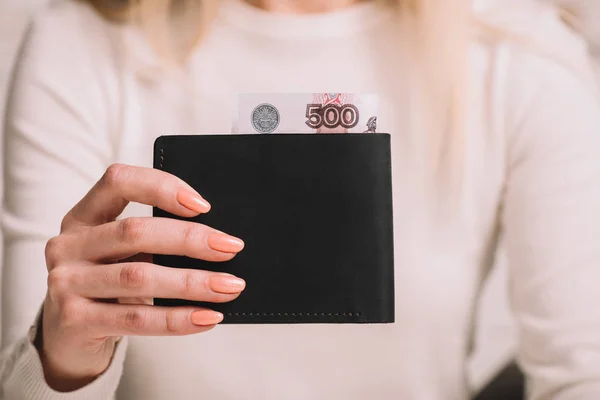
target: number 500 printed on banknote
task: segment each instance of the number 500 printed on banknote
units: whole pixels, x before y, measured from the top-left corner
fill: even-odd
[[[331,93],[306,93],[302,94],[240,94],[237,115],[237,119],[234,123],[233,133],[376,133],[379,104],[378,96],[371,94]]]

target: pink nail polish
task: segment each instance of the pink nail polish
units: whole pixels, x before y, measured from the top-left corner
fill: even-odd
[[[183,206],[197,213],[205,213],[209,211],[212,206],[198,194],[194,192],[187,189],[183,189],[178,192],[177,197],[177,201]]]
[[[211,290],[218,293],[227,294],[236,294],[240,292],[244,289],[246,284],[244,280],[240,278],[230,275],[224,275],[217,274],[211,275],[208,279],[208,284]]]
[[[192,324],[199,326],[215,325],[221,322],[224,318],[222,313],[217,312],[210,310],[199,310],[191,313],[190,317]]]
[[[229,235],[218,232],[216,232],[209,235],[207,239],[208,246],[212,249],[218,251],[228,253],[236,253],[240,251],[244,248],[244,243],[241,239],[233,237]]]

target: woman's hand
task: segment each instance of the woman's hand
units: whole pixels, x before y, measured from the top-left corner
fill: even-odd
[[[72,391],[89,383],[108,367],[118,338],[124,335],[186,335],[207,331],[223,320],[222,313],[195,307],[159,307],[150,305],[153,297],[176,298],[212,302],[226,302],[235,299],[245,287],[244,281],[231,275],[206,271],[166,268],[151,263],[149,254],[169,254],[186,256],[209,261],[224,261],[232,259],[245,245],[241,240],[200,224],[164,218],[131,218],[115,221],[130,201],[158,207],[179,216],[190,217],[209,211],[210,205],[188,185],[176,177],[158,170],[117,164],[109,167],[104,175],[90,191],[64,218],[60,234],[49,241],[46,248],[48,274],[48,291],[44,304],[42,330],[38,346],[48,384],[59,391]]]

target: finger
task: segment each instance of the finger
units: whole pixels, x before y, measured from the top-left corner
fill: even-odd
[[[176,336],[193,334],[203,332],[210,329],[223,320],[223,314],[208,309],[189,307],[164,307],[144,305],[127,305],[93,302],[85,308],[84,323],[100,337],[133,335],[140,336]]]
[[[185,217],[189,217],[208,212],[210,208],[210,204],[185,182],[171,174],[156,169],[131,166],[120,164],[114,164],[109,167],[103,176],[84,197],[67,215],[63,221],[62,229],[67,230],[73,227],[83,225],[92,226],[112,221],[122,213],[126,205],[130,202],[135,202],[157,207],[171,213]]]
[[[144,253],[178,255],[209,261],[226,261],[232,259],[244,246],[244,241],[199,223],[163,218],[144,217],[146,218],[129,218],[101,225],[80,233],[81,238],[78,242],[79,252],[73,251],[74,257],[85,260],[94,261],[108,261],[121,260],[138,253]]]
[[[71,292],[87,298],[103,298],[148,297],[171,298],[218,303],[234,300],[245,287],[245,280],[229,274],[199,270],[170,268],[148,263],[123,263],[119,264],[90,266],[83,268],[68,268],[68,277],[62,278],[69,280]],[[53,270],[51,274],[57,271]]]

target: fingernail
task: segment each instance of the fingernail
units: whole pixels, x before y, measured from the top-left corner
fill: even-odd
[[[246,282],[242,279],[234,276],[226,275],[213,275],[208,278],[208,283],[210,288],[215,292],[225,294],[233,294],[241,292],[245,288]]]
[[[233,237],[229,235],[218,232],[210,234],[207,240],[208,246],[214,250],[227,253],[236,253],[240,251],[244,248],[244,243],[241,239]]]
[[[211,209],[211,205],[198,194],[192,191],[187,189],[183,189],[178,192],[177,197],[177,201],[183,206],[197,213],[206,213]]]
[[[190,319],[193,324],[199,326],[214,325],[222,322],[224,317],[222,313],[210,310],[199,310],[191,313]]]

